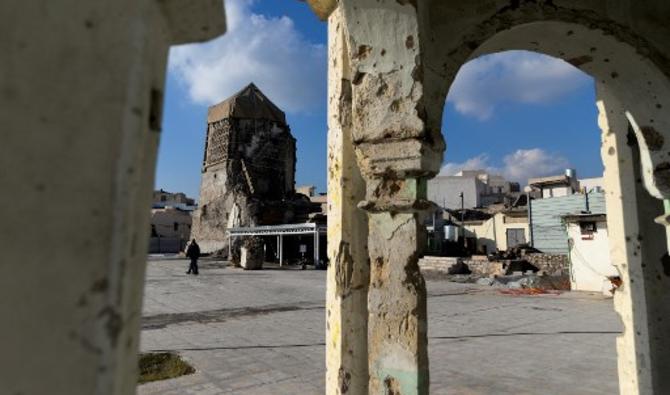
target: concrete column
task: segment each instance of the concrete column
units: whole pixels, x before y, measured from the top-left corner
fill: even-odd
[[[365,186],[355,156],[352,139],[351,110],[351,77],[342,11],[338,9],[329,17],[329,27],[328,128],[328,242],[327,249],[330,263],[327,271],[326,386],[326,394],[368,395],[367,308],[367,294],[369,278],[369,264],[367,248],[367,216],[356,206],[365,196]]]
[[[2,242],[0,288],[0,315],[7,318],[0,327],[0,346],[4,355],[0,363],[0,392],[10,394],[135,394],[140,321],[148,238],[151,195],[160,130],[165,68],[169,44],[206,39],[224,32],[221,1],[208,0],[191,3],[177,0],[92,2],[35,0],[34,2],[0,2],[0,47],[4,49],[0,86],[0,124],[4,125],[0,147],[0,206],[3,210]]]
[[[670,364],[668,357],[670,342],[666,337],[670,330],[670,297],[667,292],[670,272],[666,267],[668,260],[665,231],[653,220],[664,212],[661,200],[652,197],[644,187],[641,174],[640,148],[625,112],[624,107],[604,85],[597,83],[599,122],[602,132],[602,157],[605,168],[605,181],[607,216],[611,258],[621,275],[622,285],[615,294],[615,308],[621,317],[625,332],[617,339],[619,383],[621,394],[661,394],[670,392],[667,369]]]
[[[393,0],[341,0],[339,5],[344,16],[345,36],[351,71],[351,110],[352,138],[358,163],[366,183],[365,199],[358,206],[368,212],[369,229],[370,287],[368,293],[368,347],[369,393],[427,394],[429,386],[429,375],[427,349],[427,321],[425,284],[418,266],[418,259],[425,244],[425,238],[421,212],[434,206],[426,200],[426,179],[439,171],[444,145],[440,130],[441,112],[444,105],[444,95],[427,96],[428,90],[442,83],[434,83],[432,71],[424,67],[420,27],[422,2],[405,2]]]

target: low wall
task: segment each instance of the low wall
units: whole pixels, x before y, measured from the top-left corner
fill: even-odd
[[[454,257],[427,256],[426,256],[419,260],[419,266],[422,271],[433,271],[442,272],[446,274],[451,274],[451,272],[462,258]]]
[[[540,270],[550,275],[570,275],[569,264],[569,260],[567,255],[557,254],[531,253],[523,256],[522,258]]]
[[[149,241],[149,253],[178,253],[184,250],[187,242],[188,241],[177,238],[155,237],[151,237]]]
[[[485,256],[480,257],[474,256],[461,261],[468,267],[472,274],[488,277],[505,275],[508,269],[509,261],[505,260],[491,261]]]

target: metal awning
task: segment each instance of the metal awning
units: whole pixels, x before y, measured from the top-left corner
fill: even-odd
[[[283,241],[284,236],[307,234],[313,236],[314,242],[314,262],[318,264],[319,260],[320,236],[327,233],[327,226],[322,224],[310,223],[302,223],[298,224],[271,225],[250,227],[239,227],[227,229],[227,234],[229,238],[248,236],[276,236],[279,255],[279,262],[282,266],[284,262],[283,255],[284,250]],[[231,252],[232,244],[229,240],[229,257],[232,256]]]
[[[229,236],[262,236],[285,235],[306,234],[323,233],[327,233],[327,227],[328,226],[314,223],[303,223],[299,224],[294,224],[272,225],[249,227],[239,227],[226,229]]]

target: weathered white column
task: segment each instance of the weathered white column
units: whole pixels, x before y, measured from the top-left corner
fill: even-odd
[[[327,313],[326,348],[327,369],[326,378],[326,394],[368,395],[367,296],[369,277],[369,262],[367,248],[367,216],[356,206],[365,196],[365,184],[360,173],[353,147],[351,110],[352,106],[350,65],[347,47],[345,27],[341,10],[337,10],[329,17],[328,109],[328,247],[329,265],[327,275]]]
[[[125,0],[98,2],[36,0],[0,2],[0,48],[4,49],[0,77],[0,122],[3,131],[0,146],[0,204],[4,226],[0,227],[0,315],[5,318],[0,326],[0,392],[10,394],[130,394],[135,393],[142,294],[149,232],[150,203],[161,120],[164,79],[168,45],[209,38],[224,32],[224,22],[220,0],[189,2],[177,0]]]
[[[625,108],[603,84],[597,84],[599,123],[602,133],[602,157],[605,168],[605,182],[608,228],[611,259],[621,275],[622,285],[615,294],[614,304],[624,326],[624,332],[617,340],[619,383],[621,394],[661,394],[670,392],[668,385],[668,347],[670,343],[666,335],[670,332],[670,295],[668,291],[670,283],[670,267],[666,270],[668,263],[665,230],[653,221],[664,212],[661,200],[652,197],[644,187],[641,166],[640,147],[626,115]]]
[[[365,199],[358,206],[368,212],[369,229],[368,244],[370,260],[370,287],[368,291],[368,313],[369,393],[426,394],[429,386],[426,297],[425,283],[418,266],[418,259],[425,244],[424,229],[421,212],[433,206],[426,199],[426,179],[439,171],[444,145],[439,127],[444,97],[438,97],[439,105],[427,98],[427,77],[422,59],[419,10],[420,2],[388,0],[344,0],[339,3],[344,15],[345,33],[351,65],[353,143],[355,147],[357,160],[366,183]]]

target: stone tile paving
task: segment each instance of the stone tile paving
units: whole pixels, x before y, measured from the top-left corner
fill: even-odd
[[[138,394],[324,394],[325,271],[278,270],[244,271],[213,262],[202,262],[200,276],[185,276],[186,260],[166,259],[149,261],[143,315],[142,350],[176,350],[194,365],[197,373],[175,379],[138,386]],[[428,299],[431,375],[431,394],[617,394],[615,338],[621,327],[610,300],[584,293],[534,296],[507,296],[483,287],[428,280]]]

